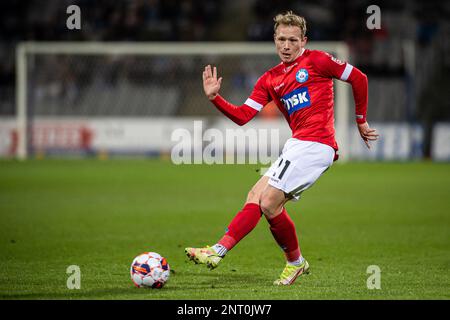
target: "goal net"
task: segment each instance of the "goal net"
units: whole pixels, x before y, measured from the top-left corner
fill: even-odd
[[[16,122],[11,131],[11,148],[18,158],[52,155],[76,155],[87,156],[95,154],[142,154],[151,155],[167,152],[167,141],[173,128],[187,125],[195,119],[209,119],[209,125],[214,126],[212,119],[223,118],[207,103],[202,90],[201,74],[205,65],[210,64],[217,66],[223,81],[221,93],[234,104],[242,104],[249,95],[257,79],[268,69],[279,63],[273,43],[60,43],[46,43],[26,42],[18,45],[17,50]],[[337,140],[340,146],[340,158],[346,160],[349,115],[350,91],[347,85],[335,80],[335,108]],[[310,42],[306,48],[327,51],[342,60],[348,60],[348,48],[343,42]],[[272,121],[286,122],[283,119],[274,117]],[[285,123],[283,129],[289,131]]]

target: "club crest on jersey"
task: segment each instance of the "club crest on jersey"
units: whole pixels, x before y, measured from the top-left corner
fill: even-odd
[[[283,103],[289,115],[302,108],[308,107],[311,105],[309,93],[307,87],[301,87],[287,94],[280,99]]]
[[[296,74],[296,79],[299,83],[303,83],[307,81],[308,79],[308,74],[307,70],[302,68]]]

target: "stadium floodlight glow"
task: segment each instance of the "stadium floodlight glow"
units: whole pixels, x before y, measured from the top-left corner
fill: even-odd
[[[31,77],[35,75],[32,68],[38,56],[66,55],[71,57],[80,56],[98,56],[115,57],[120,56],[165,57],[181,56],[185,57],[194,56],[234,57],[238,60],[242,57],[251,57],[266,56],[277,57],[275,47],[272,42],[260,43],[238,42],[209,42],[205,43],[177,42],[171,43],[163,42],[141,43],[111,42],[21,42],[16,49],[16,103],[17,139],[16,158],[25,159],[29,156],[30,144],[29,132],[31,127],[30,122],[30,102],[31,96],[29,92],[34,89],[29,83]],[[335,91],[336,139],[339,145],[341,162],[347,160],[348,150],[347,145],[349,130],[350,86],[340,81],[335,81]],[[347,61],[349,57],[349,48],[344,42],[308,42],[307,48],[313,50],[322,50],[332,54],[341,60]],[[203,65],[199,65],[198,70],[202,69]],[[273,66],[265,66],[269,68]]]

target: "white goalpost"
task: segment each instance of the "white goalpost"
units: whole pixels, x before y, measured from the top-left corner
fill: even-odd
[[[66,95],[59,94],[59,105],[65,105],[66,110],[62,108],[58,109],[58,102],[52,102],[52,116],[76,117],[81,115],[85,117],[109,116],[108,103],[115,105],[112,111],[119,115],[126,115],[127,110],[131,110],[132,99],[138,99],[136,88],[145,88],[146,72],[154,72],[160,75],[151,79],[156,97],[149,99],[148,93],[142,99],[161,101],[161,97],[176,101],[183,100],[176,91],[176,86],[185,86],[184,91],[193,95],[201,94],[192,83],[199,80],[198,70],[202,70],[204,61],[220,61],[223,70],[242,70],[239,64],[241,60],[249,61],[250,65],[245,72],[261,73],[273,66],[273,61],[278,61],[273,43],[235,43],[231,42],[221,43],[178,43],[156,42],[151,43],[97,42],[24,42],[17,45],[16,53],[16,123],[17,139],[16,158],[25,160],[29,155],[30,140],[29,135],[30,121],[40,113],[49,114],[45,94],[53,91],[64,91]],[[335,96],[336,136],[340,149],[340,156],[343,161],[348,160],[348,155],[350,92],[348,85],[340,81],[335,81]],[[309,42],[307,48],[329,52],[341,60],[349,60],[349,48],[344,42]],[[108,77],[113,77],[115,82],[113,92],[128,90],[123,101],[113,97],[111,102],[107,102],[107,92],[97,88],[107,87]],[[88,101],[97,101],[105,105],[102,111],[90,112]],[[136,75],[133,85],[129,85],[129,81],[121,79],[122,75],[127,75],[131,72]],[[63,89],[43,89],[51,78],[55,88],[64,83]],[[94,79],[96,71],[104,73],[101,85]],[[82,90],[84,99],[71,98],[72,91],[79,95]],[[127,57],[128,61],[122,63],[117,67],[118,61],[123,57]],[[77,104],[83,107],[66,107],[69,99],[73,105]],[[166,117],[177,107],[168,108]],[[172,78],[168,83],[164,77],[164,74]],[[169,70],[171,73],[161,73],[160,69]],[[52,62],[64,57],[57,65]],[[164,92],[166,84],[172,89]],[[81,79],[75,79],[76,86],[72,83],[77,76]],[[139,111],[133,111],[139,118]],[[107,61],[108,65],[99,67]],[[38,98],[42,100],[36,106]],[[117,104],[123,104],[123,110]],[[239,81],[239,73],[235,77]],[[92,82],[96,87],[90,86]],[[128,66],[132,71],[128,72]]]

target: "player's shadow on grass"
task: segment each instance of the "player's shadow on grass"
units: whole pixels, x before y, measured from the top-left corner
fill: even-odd
[[[221,273],[213,271],[206,270],[203,272],[198,272],[188,271],[180,272],[178,275],[181,283],[183,279],[189,279],[187,284],[187,288],[191,287],[197,289],[202,286],[207,286],[213,284],[221,284],[225,283],[229,286],[241,285],[243,283],[248,283],[253,282],[261,284],[266,282],[271,284],[271,280],[270,276],[256,274],[252,273],[235,271],[226,271],[225,273]],[[191,284],[197,284],[195,285],[189,285]]]
[[[177,272],[177,277],[182,277],[180,276],[187,277],[185,276],[192,277],[237,277],[237,278],[245,276],[254,276],[258,277],[258,274],[240,271],[232,271],[228,270],[224,271],[219,271],[213,270],[213,271],[205,269],[204,271],[192,272],[194,271],[189,270],[181,272]]]

